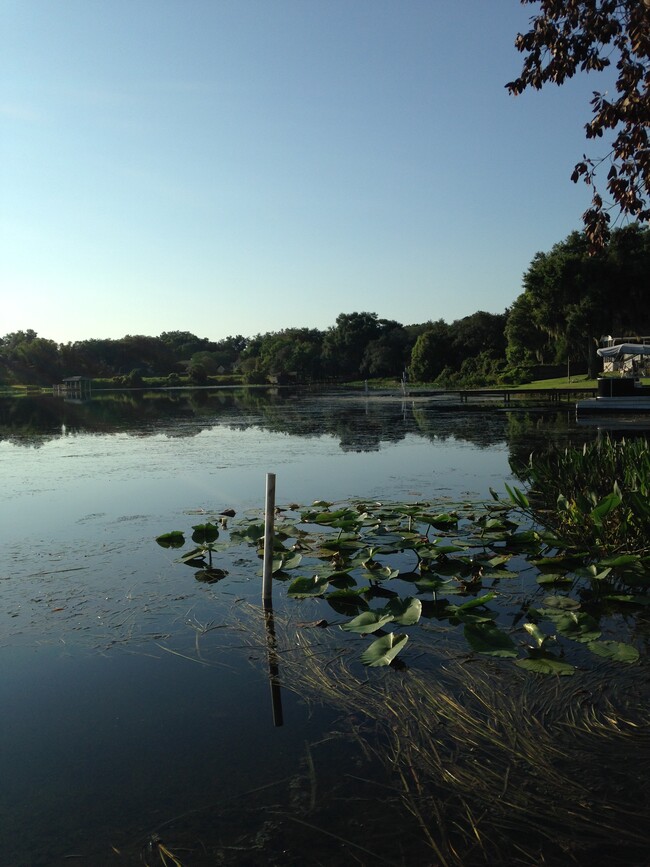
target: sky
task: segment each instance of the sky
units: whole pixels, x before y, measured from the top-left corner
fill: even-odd
[[[513,43],[537,8],[507,0],[142,0],[0,0],[0,335],[29,328],[57,342],[181,330],[214,340],[296,327],[329,328],[339,314],[365,310],[409,325],[442,318],[449,322],[480,310],[501,314],[522,291],[522,277],[533,257],[577,230],[590,200],[588,188],[569,179],[575,163],[595,147],[583,137],[592,91],[608,88],[603,76],[583,76],[557,88],[510,97],[504,85],[520,73],[522,60]]]

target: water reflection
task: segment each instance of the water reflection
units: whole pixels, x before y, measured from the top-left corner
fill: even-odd
[[[0,741],[1,811],[0,848],[7,863],[31,865],[66,863],[65,856],[82,854],[82,863],[101,865],[96,851],[111,853],[165,825],[166,838],[172,816],[199,816],[206,804],[216,804],[213,821],[232,822],[234,838],[242,832],[239,794],[252,807],[251,790],[278,799],[276,785],[301,772],[296,744],[320,740],[332,721],[303,708],[288,687],[280,696],[280,669],[289,659],[277,642],[282,636],[281,603],[276,600],[278,622],[267,609],[255,672],[249,676],[248,645],[242,638],[241,600],[259,600],[259,565],[255,549],[219,584],[200,581],[152,541],[162,532],[187,528],[205,519],[203,511],[262,504],[264,472],[279,464],[282,502],[303,502],[352,496],[406,498],[458,497],[472,487],[480,498],[504,481],[508,457],[520,460],[552,443],[560,447],[598,437],[598,427],[579,428],[570,409],[503,408],[496,404],[455,409],[431,398],[245,390],[102,393],[79,405],[48,396],[0,400],[0,457],[4,481],[0,517],[5,547],[1,571]],[[256,849],[257,861],[236,861],[233,847],[230,864],[268,863]],[[349,785],[338,763],[330,771]]]
[[[274,726],[279,727],[283,725],[283,715],[278,652],[272,601],[268,600],[264,602],[264,619],[266,635],[269,679],[271,694],[272,714]]]
[[[333,436],[343,452],[370,452],[380,450],[382,444],[398,443],[410,434],[432,441],[444,441],[452,437],[481,449],[508,442],[513,457],[518,459],[552,440],[562,447],[592,439],[598,435],[599,425],[578,426],[572,406],[567,408],[506,410],[497,404],[467,404],[460,410],[433,398],[417,397],[404,400],[397,397],[339,393],[319,395],[270,389],[246,389],[216,390],[207,389],[188,391],[130,391],[98,393],[84,403],[72,403],[50,396],[27,396],[20,398],[0,398],[0,441],[28,447],[39,447],[54,439],[82,434],[126,433],[131,436],[163,435],[170,438],[192,438],[217,426],[238,429],[256,428],[301,437]],[[646,430],[649,422],[641,420],[635,429]],[[606,420],[609,431],[618,428],[617,422]]]

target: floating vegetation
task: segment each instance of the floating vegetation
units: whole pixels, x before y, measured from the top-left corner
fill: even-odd
[[[508,502],[496,497],[494,503],[457,503],[442,512],[436,503],[370,503],[362,500],[338,505],[318,500],[311,508],[281,511],[274,538],[273,571],[275,582],[289,581],[289,573],[301,572],[287,584],[286,597],[297,600],[320,599],[342,619],[337,621],[342,630],[372,642],[359,656],[369,666],[391,665],[407,646],[410,632],[429,623],[428,642],[434,642],[435,626],[449,625],[462,632],[469,652],[511,661],[526,672],[566,676],[583,667],[604,659],[632,665],[640,656],[635,641],[635,613],[648,603],[650,557],[635,553],[608,554],[608,550],[562,546],[556,535],[533,523],[531,503],[525,493],[507,486]],[[227,573],[213,566],[212,554],[232,555],[232,547],[254,547],[259,558],[263,557],[264,524],[256,514],[231,527],[228,541],[215,545],[219,532],[214,524],[197,525],[191,538],[199,545],[181,557],[181,562],[200,569],[196,574],[221,577]],[[159,544],[176,547],[183,534],[178,531],[158,537]]]
[[[193,526],[192,540],[197,546],[180,558],[182,563],[196,569],[195,578],[200,581],[211,584],[221,580],[228,574],[227,570],[214,567],[212,558],[214,553],[228,546],[216,546],[216,541],[219,537],[219,530],[217,526],[209,522]],[[173,531],[161,535],[156,538],[157,543],[163,548],[181,548],[185,543],[184,534],[180,531]]]

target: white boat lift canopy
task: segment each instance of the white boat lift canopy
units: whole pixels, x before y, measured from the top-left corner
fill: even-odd
[[[650,344],[641,344],[623,343],[612,346],[598,348],[597,352],[599,356],[611,359],[614,358],[620,358],[624,356],[650,356]]]

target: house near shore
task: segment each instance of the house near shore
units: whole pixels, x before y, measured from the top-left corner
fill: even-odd
[[[86,399],[90,397],[92,392],[92,379],[88,377],[80,376],[65,377],[61,383],[53,385],[53,394],[62,397],[78,399]]]

